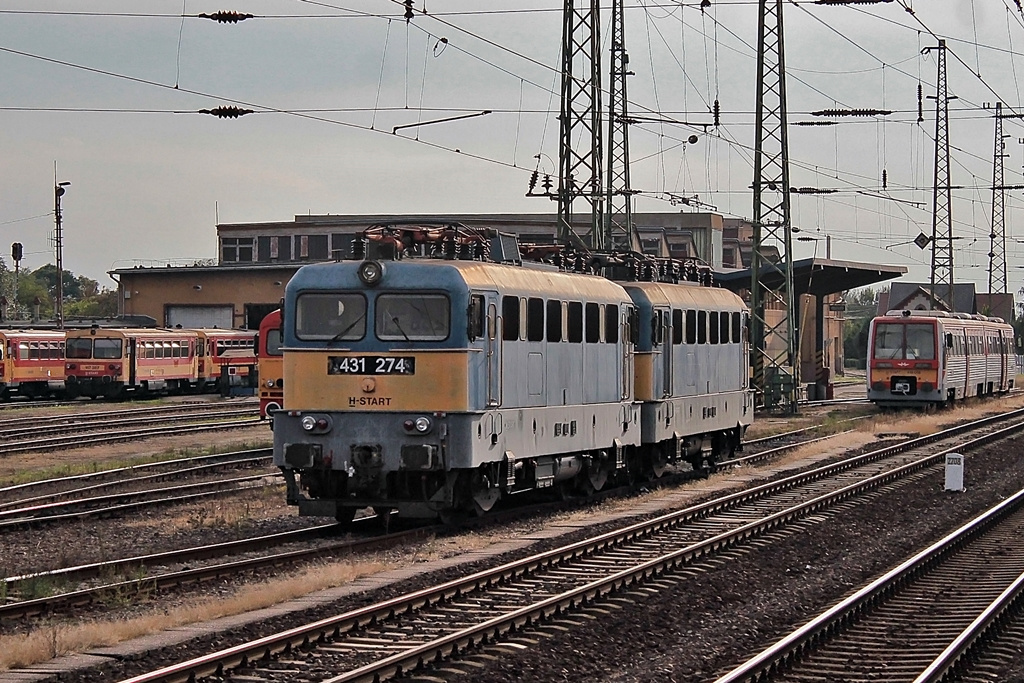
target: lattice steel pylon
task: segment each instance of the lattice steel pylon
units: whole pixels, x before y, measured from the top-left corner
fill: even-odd
[[[610,67],[607,145],[608,149],[605,213],[603,242],[606,248],[642,251],[638,233],[632,219],[632,197],[634,193],[630,185],[628,132],[629,124],[626,79],[632,73],[628,71],[629,58],[625,46],[624,19],[624,0],[612,0],[612,13],[610,25]]]
[[[588,245],[603,250],[603,210],[605,198],[602,183],[602,130],[600,54],[600,0],[565,0],[563,13],[562,74],[560,120],[558,211],[559,238],[564,244],[574,240],[575,235],[572,229],[573,203],[581,198],[589,204],[591,216]]]
[[[988,293],[1007,293],[1007,269],[1005,255],[1005,204],[1004,161],[1006,157],[1003,130],[1003,115],[1001,102],[995,102],[995,131],[993,164],[992,209],[988,277]]]
[[[937,48],[925,48],[925,53],[936,49],[938,56],[938,69],[936,99],[935,156],[933,195],[933,216],[930,289],[933,297],[942,301],[950,312],[954,311],[954,275],[949,152],[948,109],[948,96],[946,72],[946,45],[944,40],[939,40]]]
[[[784,402],[792,412],[796,412],[799,366],[795,303],[793,287],[792,241],[784,53],[782,0],[760,0],[758,22],[757,84],[753,191],[753,248],[751,262],[751,331],[753,384],[761,404],[769,408]]]

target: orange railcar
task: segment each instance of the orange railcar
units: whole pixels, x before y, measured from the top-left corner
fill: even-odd
[[[257,339],[257,355],[259,382],[260,416],[264,418],[283,407],[283,354],[281,350],[281,326],[282,318],[280,308],[267,315],[261,322]]]
[[[197,352],[199,339],[197,331],[180,329],[131,329],[93,328],[67,331],[65,374],[66,390],[69,396],[119,397],[128,393],[141,393],[182,392],[197,388],[200,383]]]
[[[198,369],[200,388],[206,390],[217,390],[223,376],[227,376],[232,384],[246,384],[250,370],[256,366],[255,331],[213,328],[192,330],[199,336],[198,355]]]
[[[0,336],[0,391],[4,396],[19,395],[37,398],[61,394],[64,390],[64,372],[65,335],[63,331],[47,330],[1,330]]]

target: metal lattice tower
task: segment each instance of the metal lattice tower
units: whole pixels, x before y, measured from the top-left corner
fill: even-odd
[[[795,413],[799,368],[795,302],[793,287],[792,242],[783,30],[782,0],[759,0],[755,151],[753,189],[753,249],[751,263],[751,327],[753,382],[762,404],[770,407],[781,401]]]
[[[938,48],[925,48],[925,51],[938,50],[938,70],[936,100],[935,154],[933,201],[933,216],[930,290],[933,296],[943,302],[949,311],[954,311],[953,237],[952,230],[948,121],[948,100],[946,62],[946,45],[944,40],[939,40]]]
[[[630,185],[628,131],[629,124],[626,79],[632,73],[628,71],[629,58],[625,48],[624,19],[624,0],[612,0],[610,62],[608,134],[607,193],[605,208],[603,241],[606,248],[638,251],[642,250],[632,218],[632,190]]]
[[[1005,255],[1005,204],[1004,161],[1006,157],[1003,130],[1003,120],[1002,103],[995,102],[995,134],[993,163],[992,214],[990,241],[988,280],[988,293],[1007,293],[1007,269]]]
[[[600,0],[565,0],[563,15],[562,74],[560,129],[558,208],[558,228],[560,241],[567,242],[574,238],[572,227],[573,203],[580,198],[590,204],[591,220],[588,243],[595,248],[603,248],[603,209],[605,196],[602,186],[602,131],[600,53]]]

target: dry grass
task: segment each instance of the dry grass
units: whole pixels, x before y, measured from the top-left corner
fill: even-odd
[[[207,597],[199,598],[169,609],[155,608],[151,613],[117,620],[104,620],[80,624],[46,623],[27,634],[0,637],[0,670],[28,666],[62,655],[110,645],[167,629],[247,612],[270,606],[320,590],[345,585],[361,577],[457,555],[488,546],[499,539],[487,534],[466,533],[454,537],[429,540],[413,548],[401,551],[397,556],[375,555],[355,563],[347,561],[310,567],[288,576],[242,587],[232,596],[219,599]]]
[[[247,428],[197,436],[187,435],[121,443],[71,450],[55,450],[44,452],[19,454],[0,459],[0,486],[13,485],[52,478],[84,474],[159,461],[210,454],[269,447],[273,441],[270,431],[264,424]],[[195,446],[197,438],[203,440],[207,446],[198,450]]]

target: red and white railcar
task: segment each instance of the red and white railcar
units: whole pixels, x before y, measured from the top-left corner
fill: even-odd
[[[867,390],[869,399],[882,406],[924,406],[944,404],[970,397],[1005,393],[1014,386],[1015,377],[1013,328],[1000,318],[936,311],[893,310],[872,320],[870,325],[867,370]]]

